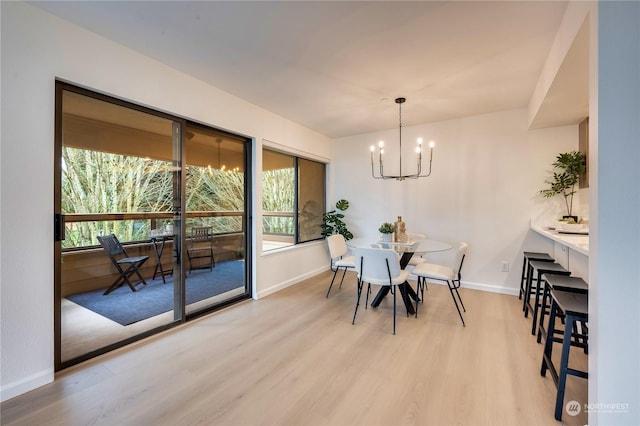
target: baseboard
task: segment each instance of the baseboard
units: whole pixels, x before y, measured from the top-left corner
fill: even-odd
[[[37,373],[15,382],[4,385],[0,388],[0,402],[3,402],[54,381],[54,369],[47,369],[47,370]]]
[[[466,288],[483,291],[495,293],[505,294],[515,296],[519,295],[519,289],[515,289],[510,287],[505,287],[501,286],[478,283],[463,281],[462,284],[462,288]]]
[[[461,287],[464,288],[482,291],[509,295],[516,296],[519,294],[519,289],[513,289],[513,288],[487,284],[470,282],[466,281],[462,281]],[[446,285],[446,282],[432,281],[428,281],[429,284]]]
[[[257,299],[262,298],[299,283],[305,280],[323,272],[324,272],[330,268],[326,267],[321,267],[311,271],[288,280],[278,284],[266,289],[259,291],[257,295]]]

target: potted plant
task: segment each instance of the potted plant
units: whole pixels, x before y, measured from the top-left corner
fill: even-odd
[[[586,172],[586,165],[585,156],[581,153],[576,151],[565,153],[560,153],[552,165],[554,169],[552,178],[545,180],[548,187],[539,192],[546,198],[551,198],[560,194],[564,199],[566,210],[566,215],[563,215],[563,220],[569,220],[578,223],[578,217],[572,214],[573,202],[573,197],[576,192],[576,187],[580,176]]]
[[[384,222],[378,229],[382,236],[382,240],[386,242],[391,242],[392,238],[392,235],[395,231],[395,227],[393,223]]]
[[[335,209],[326,213],[323,215],[322,234],[325,237],[334,234],[341,234],[347,240],[353,239],[353,234],[348,229],[345,222],[341,219],[344,219],[344,214],[340,212],[346,211],[349,207],[349,201],[342,199],[336,202]]]

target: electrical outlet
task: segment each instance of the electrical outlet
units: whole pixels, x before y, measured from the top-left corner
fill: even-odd
[[[502,272],[509,272],[510,268],[510,266],[509,262],[505,261],[502,261]]]

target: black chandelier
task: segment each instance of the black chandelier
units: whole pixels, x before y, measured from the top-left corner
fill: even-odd
[[[379,162],[379,174],[377,177],[374,170],[374,156],[375,148],[372,144],[370,148],[371,152],[371,169],[372,177],[376,179],[395,179],[399,181],[402,181],[406,179],[416,179],[420,177],[426,177],[430,176],[432,163],[434,142],[432,140],[429,145],[429,165],[427,174],[422,174],[422,138],[418,138],[416,151],[417,159],[417,169],[416,173],[402,175],[402,124],[401,105],[407,100],[401,97],[394,100],[399,106],[399,175],[385,175],[383,169],[384,167],[383,163],[384,145],[384,141],[379,141],[378,164]]]

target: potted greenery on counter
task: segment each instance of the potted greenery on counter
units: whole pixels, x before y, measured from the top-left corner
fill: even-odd
[[[573,199],[580,175],[586,173],[586,163],[585,156],[581,153],[576,151],[565,153],[560,153],[553,164],[553,174],[550,179],[544,180],[548,187],[539,192],[546,198],[550,198],[561,195],[564,199],[566,210],[566,215],[563,215],[563,220],[572,221],[575,223],[579,222],[578,217],[573,214]]]

